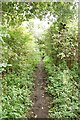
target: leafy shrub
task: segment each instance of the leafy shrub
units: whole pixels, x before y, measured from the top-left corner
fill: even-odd
[[[2,110],[3,108],[2,117],[5,118],[15,118],[24,116],[25,112],[27,115],[30,107],[31,107],[32,103],[32,101],[30,99],[31,92],[33,85],[33,80],[30,74],[29,76],[26,71],[26,74],[20,75],[22,76],[18,76],[15,74],[11,74],[5,75],[7,76],[3,79],[2,86],[3,84],[2,89],[3,93],[2,100]]]
[[[44,63],[45,61],[45,68],[48,73],[48,86],[47,91],[50,95],[52,99],[52,103],[50,104],[49,115],[52,118],[74,118],[79,119],[79,104],[78,93],[79,95],[78,89],[78,85],[75,79],[79,78],[79,77],[76,71],[78,67],[76,63],[76,66],[75,64],[72,70],[69,70],[66,64],[66,62],[65,62],[61,64],[58,65],[60,66],[55,66],[54,64],[49,61],[51,59],[49,57],[48,60],[49,58],[48,62],[45,57]]]
[[[37,50],[37,45],[34,38],[31,34],[31,33],[26,31],[28,30],[21,26],[15,27],[11,26],[8,28],[4,28],[6,27],[2,26],[2,43],[3,47],[2,58],[2,63],[0,67],[0,70],[2,66],[3,68],[4,66],[5,70],[10,68],[11,66],[12,71],[9,71],[5,73],[5,76],[3,76],[2,89],[2,95],[3,93],[2,100],[2,118],[12,118],[23,117],[28,116],[29,112],[28,112],[32,104],[32,102],[30,99],[32,88],[34,84],[33,81],[33,71],[34,71],[37,64],[40,59],[39,52],[38,48]],[[5,64],[6,62],[6,66]]]

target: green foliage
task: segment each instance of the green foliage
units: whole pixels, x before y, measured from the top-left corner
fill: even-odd
[[[31,92],[33,85],[33,80],[31,75],[28,75],[28,74],[27,70],[26,73],[19,76],[18,76],[15,74],[11,74],[5,75],[7,76],[3,79],[2,86],[3,84],[2,90],[3,94],[2,99],[2,118],[12,118],[25,117],[25,115],[28,115],[28,112],[32,104],[31,100],[30,99]]]
[[[37,43],[35,43],[35,39],[34,38],[28,30],[22,26],[14,27],[10,26],[9,28],[4,28],[6,27],[2,26],[2,32],[1,36],[2,40],[1,42],[3,46],[2,53],[2,63],[0,67],[2,74],[3,79],[2,86],[2,110],[3,108],[2,118],[11,118],[28,117],[29,113],[29,109],[31,108],[32,102],[30,99],[30,97],[32,93],[32,88],[34,84],[33,81],[33,71],[34,71],[36,66],[40,59],[38,47],[37,49]]]
[[[7,70],[11,67],[13,66],[10,64],[2,63],[4,64],[0,64],[0,73],[3,73],[1,72],[6,71],[7,68]]]
[[[78,41],[77,43],[78,30],[77,26],[78,22],[76,22],[75,18],[74,20],[70,20],[72,21],[66,24],[66,28],[61,30],[59,30],[60,27],[58,21],[52,24],[52,26],[50,27],[45,35],[44,46],[45,44],[45,50],[47,55],[52,57],[53,59],[54,64],[57,65],[65,60],[66,60],[68,66],[70,69],[73,65],[75,60],[76,62],[78,59]],[[70,23],[73,22],[73,24]]]
[[[60,63],[58,67],[53,64],[50,59],[50,58],[46,57],[48,58],[45,58],[44,63],[45,61],[45,68],[48,73],[48,84],[47,89],[48,93],[51,97],[52,101],[50,105],[49,112],[49,116],[52,118],[72,118],[79,119],[79,101],[78,97],[79,91],[78,93],[79,87],[79,86],[75,80],[76,79],[79,79],[78,73],[76,71],[78,70],[78,66],[76,63],[74,66],[72,69],[73,70],[69,70],[66,64],[66,62],[65,62],[61,64]],[[75,75],[75,79],[74,78]]]
[[[3,13],[2,18],[3,24],[0,28],[0,34],[1,38],[0,45],[2,45],[3,46],[2,51],[2,62],[0,65],[0,73],[2,73],[3,80],[2,83],[2,110],[3,108],[2,118],[17,118],[29,116],[29,110],[32,105],[32,101],[30,99],[31,94],[33,89],[32,88],[34,84],[33,81],[32,75],[35,68],[40,60],[40,54],[42,55],[44,52],[45,56],[44,62],[45,64],[45,68],[48,73],[48,77],[47,84],[48,82],[47,90],[48,94],[52,97],[49,111],[49,116],[52,118],[73,118],[78,119],[80,111],[79,110],[78,90],[79,88],[78,82],[80,78],[79,79],[78,72],[78,44],[77,42],[78,30],[77,26],[78,22],[75,8],[77,8],[75,3],[68,2],[64,2],[60,1],[62,2],[46,2],[45,4],[42,2],[2,2],[2,9]],[[36,17],[40,19],[44,19],[47,18],[50,24],[51,22],[52,24],[48,30],[41,36],[39,36],[35,34],[33,36],[31,35],[35,32],[35,27],[34,25],[34,30],[32,30],[33,24],[30,24],[29,29],[26,28],[21,25],[22,23],[23,22]],[[55,16],[53,17],[57,19],[56,20],[53,24],[52,21],[54,20],[50,20],[50,16]],[[39,28],[45,26],[41,25],[40,24]],[[41,53],[39,50],[40,47]],[[30,32],[31,29],[32,34]]]
[[[19,26],[22,22],[23,21],[28,20],[32,18],[35,18],[35,16],[40,19],[44,18],[47,14],[48,13],[53,14],[59,16],[59,20],[62,20],[64,15],[64,19],[66,22],[67,18],[72,17],[73,13],[74,15],[75,5],[73,7],[73,3],[69,2],[68,3],[62,2],[45,2],[45,5],[44,2],[4,2],[2,3],[3,17],[3,23],[7,25],[14,25],[19,24]]]
[[[2,56],[3,56],[2,59],[3,63],[9,64],[13,65],[12,66],[13,71],[19,72],[20,71],[25,68],[25,70],[27,66],[29,66],[29,67],[33,64],[34,67],[36,65],[39,60],[38,52],[39,52],[37,48],[37,46],[34,39],[30,33],[31,32],[26,31],[28,30],[24,28],[25,27],[20,26],[16,28],[11,27],[7,29],[6,30],[3,26],[2,29],[2,43],[3,47],[2,51],[3,49]],[[28,65],[27,64],[28,62]]]

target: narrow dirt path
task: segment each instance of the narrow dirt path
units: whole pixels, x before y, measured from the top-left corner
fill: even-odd
[[[30,113],[32,113],[31,117],[36,118],[48,118],[48,99],[49,99],[46,93],[46,88],[45,90],[46,86],[47,75],[44,69],[43,62],[43,60],[41,60],[41,62],[39,64],[37,69],[34,74],[35,82],[35,86],[32,98],[33,104],[32,108],[32,112]]]

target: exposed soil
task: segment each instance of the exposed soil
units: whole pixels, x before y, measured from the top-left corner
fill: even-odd
[[[46,88],[45,90],[46,87],[47,75],[44,69],[43,60],[41,60],[41,61],[38,66],[38,67],[35,72],[34,75],[35,82],[35,86],[34,91],[32,97],[33,104],[31,112],[31,117],[36,118],[48,118],[48,103],[49,99],[46,93]]]

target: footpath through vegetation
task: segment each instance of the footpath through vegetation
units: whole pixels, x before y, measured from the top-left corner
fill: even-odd
[[[0,49],[1,55],[0,72],[0,76],[2,76],[1,81],[1,91],[0,95],[3,95],[0,99],[0,119],[7,119],[26,118],[50,118],[76,120],[80,120],[80,114],[79,105],[80,107],[79,98],[79,90],[80,72],[79,68],[80,64],[80,51],[78,41],[79,41],[78,28],[78,4],[76,1],[72,0],[72,2],[64,2],[61,0],[61,2],[44,2],[29,2],[2,2],[2,24],[0,24],[0,45],[1,45]]]
[[[48,110],[49,102],[49,98],[46,93],[47,91],[46,90],[47,76],[47,75],[44,69],[44,64],[42,59],[40,62],[41,63],[39,63],[37,68],[34,74],[34,80],[35,78],[34,84],[35,82],[34,89],[32,97],[33,106],[32,107],[32,115],[31,116],[35,118],[48,118]]]

